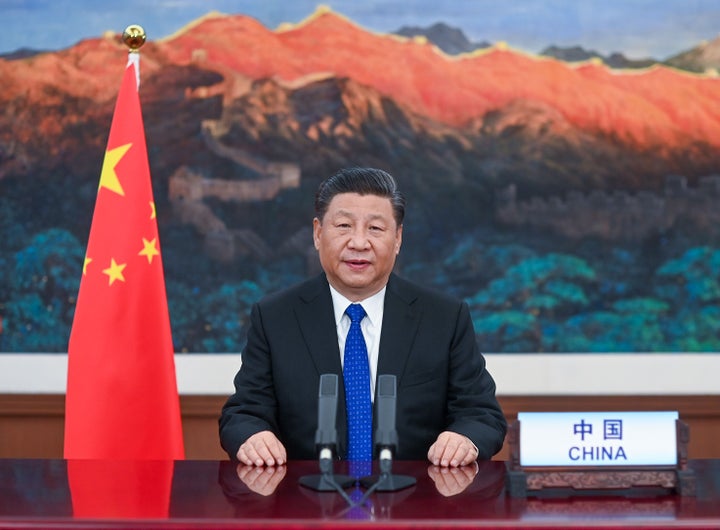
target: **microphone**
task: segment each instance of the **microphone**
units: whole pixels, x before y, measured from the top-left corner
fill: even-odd
[[[338,393],[338,376],[334,374],[322,374],[320,378],[318,397],[318,423],[315,440],[321,474],[304,476],[299,479],[301,485],[319,491],[342,491],[342,488],[351,486],[355,482],[355,478],[345,475],[333,476],[333,460],[337,442],[337,433],[336,424]]]
[[[376,399],[377,415],[377,427],[375,437],[375,445],[379,453],[379,461],[380,475],[362,478],[360,484],[374,491],[397,491],[413,485],[417,482],[414,477],[392,474],[392,461],[398,445],[398,437],[396,429],[396,375],[379,375],[377,382],[377,395]]]
[[[379,462],[381,472],[390,472],[393,456],[397,448],[398,440],[396,428],[396,377],[393,375],[381,375],[378,377],[377,398],[377,426],[375,438],[375,444],[379,451]]]
[[[338,391],[338,376],[335,374],[322,374],[320,380],[318,402],[318,424],[315,441],[319,454],[319,462],[320,468],[323,473],[332,471],[333,451],[337,443],[337,434],[336,423]]]

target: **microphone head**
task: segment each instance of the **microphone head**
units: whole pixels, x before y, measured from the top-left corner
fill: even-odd
[[[320,378],[318,397],[318,423],[315,440],[317,449],[320,451],[325,448],[335,449],[337,441],[336,418],[337,414],[338,386],[338,376],[335,374],[322,374]]]
[[[384,374],[378,376],[377,385],[377,428],[376,432],[375,443],[380,449],[387,448],[393,451],[396,449],[398,442],[396,427],[396,376]]]
[[[335,374],[322,374],[320,378],[319,389],[319,398],[326,396],[333,397],[333,396],[337,397],[338,389],[338,376]]]
[[[396,376],[394,375],[383,374],[378,376],[377,388],[378,397],[396,398]]]

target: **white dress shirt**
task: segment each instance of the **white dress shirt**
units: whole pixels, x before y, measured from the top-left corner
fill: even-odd
[[[370,374],[371,398],[374,402],[374,398],[379,352],[379,343],[383,319],[385,288],[367,299],[357,302],[352,302],[330,286],[335,316],[341,364],[344,364],[344,349],[346,337],[350,327],[351,321],[345,311],[351,303],[360,303],[364,309],[367,315],[361,322],[361,327],[368,353]]]

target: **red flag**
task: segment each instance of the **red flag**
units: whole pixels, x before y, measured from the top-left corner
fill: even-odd
[[[129,461],[123,460],[88,460],[68,460],[67,465],[68,481],[72,502],[72,515],[77,518],[110,519],[166,518],[169,516],[174,467],[175,463],[171,460],[160,461],[156,460]]]
[[[137,64],[130,60],[125,72],[115,108],[101,175],[68,349],[68,374],[66,400],[64,455],[66,459],[161,460],[184,459],[184,452],[174,357],[157,225],[136,75]]]

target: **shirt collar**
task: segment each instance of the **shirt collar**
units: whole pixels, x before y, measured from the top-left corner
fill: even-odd
[[[384,299],[386,287],[383,287],[379,292],[363,300],[356,302],[362,305],[372,325],[375,326],[379,324],[381,320],[383,311]],[[330,289],[333,303],[336,325],[339,324],[347,308],[352,302],[336,290],[330,285]]]

